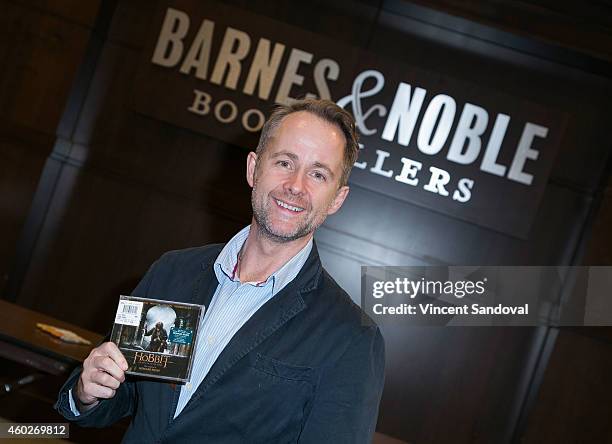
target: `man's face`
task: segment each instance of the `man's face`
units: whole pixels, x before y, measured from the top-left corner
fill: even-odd
[[[287,242],[309,235],[331,214],[335,213],[341,206],[348,192],[348,186],[338,187],[342,171],[345,141],[342,131],[333,125],[308,112],[303,111],[289,114],[275,130],[258,163],[256,153],[250,152],[247,161],[247,181],[252,187],[252,203],[255,222],[262,233],[269,238],[278,242]]]

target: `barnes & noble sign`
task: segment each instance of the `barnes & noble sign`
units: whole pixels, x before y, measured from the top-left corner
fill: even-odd
[[[412,64],[402,64],[285,24],[231,7],[207,1],[175,0],[160,8],[152,25],[135,83],[133,106],[141,113],[251,149],[256,147],[260,128],[274,103],[288,103],[297,98],[307,96],[331,99],[354,114],[361,137],[361,152],[351,177],[352,184],[495,230],[526,238],[540,202],[561,137],[564,115],[552,109],[457,79],[445,73],[427,72]]]

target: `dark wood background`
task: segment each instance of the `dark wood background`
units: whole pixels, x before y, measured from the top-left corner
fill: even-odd
[[[83,1],[73,0],[0,0],[0,61],[0,270],[6,299],[105,334],[110,326],[118,293],[129,293],[152,261],[167,250],[226,240],[250,220],[249,189],[244,179],[245,150],[135,113],[130,107],[130,89],[155,5],[149,0]],[[612,67],[612,8],[600,2],[425,1],[349,0],[304,2],[235,0],[227,3],[373,52],[555,108],[570,115],[566,132],[529,239],[520,240],[355,187],[343,209],[320,229],[316,237],[325,266],[356,299],[359,295],[359,266],[366,265],[548,265],[569,264],[610,265],[612,261],[612,200],[609,129]],[[572,442],[612,442],[608,419],[612,414],[612,352],[609,329],[481,328],[432,328],[384,330],[388,350],[387,379],[378,426],[380,432],[413,443]],[[24,412],[32,407],[26,402],[13,404]]]

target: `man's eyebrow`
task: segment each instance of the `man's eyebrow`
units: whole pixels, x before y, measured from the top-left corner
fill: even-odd
[[[275,153],[274,153],[269,157],[274,158],[279,157],[284,155],[295,161],[298,160],[298,156],[294,153],[286,151],[280,151]]]

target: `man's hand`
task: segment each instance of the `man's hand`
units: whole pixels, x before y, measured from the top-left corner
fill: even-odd
[[[88,410],[98,404],[99,399],[108,399],[114,396],[121,383],[125,381],[125,372],[128,367],[127,362],[115,343],[111,342],[106,342],[93,349],[83,363],[83,370],[76,386],[75,397],[78,402],[79,410],[84,411]]]

